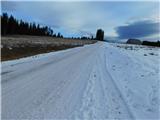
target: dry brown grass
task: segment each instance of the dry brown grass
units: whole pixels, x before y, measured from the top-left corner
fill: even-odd
[[[15,35],[13,36],[7,36],[1,37],[1,59],[2,61],[14,59],[30,56],[42,53],[45,53],[53,51],[62,50],[69,48],[77,47],[78,46],[82,46],[86,44],[92,44],[98,41],[92,40],[80,40],[57,38],[50,37],[38,36]]]

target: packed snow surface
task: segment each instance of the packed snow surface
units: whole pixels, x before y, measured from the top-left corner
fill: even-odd
[[[117,44],[113,44],[102,42],[97,42],[96,44],[88,45],[71,49],[34,56],[17,60],[2,62],[1,66],[2,68],[1,74],[2,100],[2,119],[85,119],[89,120],[98,119],[139,119],[160,119],[160,113],[159,108],[160,104],[159,93],[159,59],[158,48],[134,45]]]

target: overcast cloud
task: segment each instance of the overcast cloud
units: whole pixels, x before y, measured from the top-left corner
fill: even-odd
[[[157,33],[157,28],[153,28],[159,24],[155,22],[158,18],[158,12],[159,6],[158,2],[41,2],[32,2],[34,1],[26,2],[20,2],[2,2],[2,12],[7,12],[14,15],[17,19],[23,19],[30,22],[34,22],[38,23],[52,27],[55,32],[60,32],[66,36],[81,36],[84,34],[90,35],[95,33],[98,28],[102,28],[105,32],[105,36],[110,36],[122,38],[133,37],[138,37],[145,36]],[[140,24],[140,21],[145,18],[148,21],[152,20],[152,23],[148,22],[144,22]],[[137,30],[141,28],[144,33],[137,33]],[[134,17],[135,23],[126,24],[133,20]],[[132,33],[131,35],[126,31],[131,31]],[[146,27],[146,29],[142,29],[142,27]],[[140,36],[136,34],[141,34]]]

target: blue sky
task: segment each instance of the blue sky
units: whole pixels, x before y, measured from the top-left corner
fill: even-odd
[[[34,1],[26,2],[15,1],[13,2],[1,2],[2,12],[6,12],[16,17],[16,18],[26,20],[24,21],[34,22],[52,27],[55,32],[61,32],[64,36],[68,37],[75,36],[88,36],[95,35],[95,33],[98,28],[102,28],[105,32],[106,39],[116,39],[118,40],[132,38],[146,39],[155,40],[159,39],[159,25],[160,21],[159,12],[160,7],[159,2],[144,2],[146,1],[138,2],[114,2],[108,1],[95,2],[91,1],[87,2],[75,2],[71,1],[69,2],[55,2],[50,1],[46,2],[45,1],[33,2]]]

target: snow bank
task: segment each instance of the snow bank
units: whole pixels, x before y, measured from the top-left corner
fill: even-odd
[[[135,45],[115,44],[110,44],[106,46],[106,53],[108,70],[119,88],[123,94],[124,98],[125,97],[126,101],[135,117],[138,119],[155,119],[159,118],[160,110],[159,112],[160,103],[159,94],[160,96],[159,85],[159,80],[160,75],[159,68],[160,63],[159,62],[160,59],[159,54],[160,50],[159,48]]]

